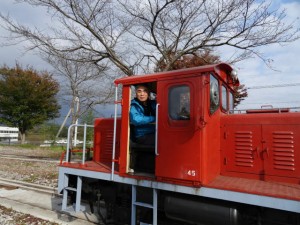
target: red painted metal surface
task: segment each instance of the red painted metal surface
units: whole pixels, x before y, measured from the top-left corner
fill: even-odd
[[[120,158],[119,162],[120,174],[125,175],[126,175],[129,167],[129,158],[130,160],[129,151],[129,129],[130,125],[129,118],[129,114],[131,98],[130,99],[131,94],[131,90],[129,85],[124,85],[123,88],[122,97],[123,95],[122,102],[122,120],[120,126],[121,124],[120,147]]]
[[[221,119],[221,149],[222,155],[221,159],[222,169],[222,174],[241,177],[250,177],[261,180],[269,180],[294,183],[300,183],[300,113],[266,113],[262,114],[242,114],[223,116]]]
[[[259,195],[286,199],[300,201],[300,184],[290,184],[275,182],[269,182],[244,178],[234,177],[223,176],[219,176],[206,186],[208,187],[215,188],[219,189],[239,192]]]
[[[110,174],[111,172],[111,163],[101,163],[93,161],[88,161],[84,164],[83,164],[80,162],[65,162],[60,165],[63,167],[67,167],[77,169],[92,171],[108,173]],[[118,171],[114,172],[117,173],[117,172]]]
[[[231,78],[230,72],[232,71],[232,67],[230,65],[223,63],[219,64],[209,65],[197,67],[185,69],[170,71],[157,73],[142,75],[128,76],[115,80],[115,84],[129,85],[133,84],[144,83],[163,80],[170,80],[170,79],[174,80],[179,79],[183,77],[183,75],[190,76],[198,76],[203,73],[212,72],[212,71],[217,74],[218,74],[219,79],[223,81],[229,85],[231,87],[240,85],[238,80],[233,81],[232,76]]]
[[[159,107],[158,124],[158,154],[156,157],[156,166],[155,175],[161,179],[167,178],[168,179],[172,178],[177,180],[200,181],[200,136],[196,131],[195,122],[198,112],[195,106],[201,96],[195,93],[201,93],[199,90],[201,86],[200,80],[198,77],[186,78],[184,77],[180,79],[163,81],[158,83],[158,98],[157,100],[160,105]],[[191,99],[190,120],[175,120],[171,118],[168,112],[168,95],[166,90],[181,85],[189,86],[191,93]]]
[[[100,119],[96,119],[94,123],[95,128],[94,129],[94,155],[93,159],[95,162],[106,163],[111,163],[112,161],[112,157],[113,135],[113,126],[114,120],[111,118],[102,119],[104,118]],[[118,119],[117,126],[117,133],[116,138],[117,136],[115,159],[118,159],[120,154],[120,123],[120,119]]]

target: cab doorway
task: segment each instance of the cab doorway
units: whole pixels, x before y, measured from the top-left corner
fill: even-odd
[[[155,141],[156,133],[155,135],[156,127],[156,82],[149,83],[142,83],[136,84],[131,87],[132,92],[129,114],[129,137],[129,167],[128,172],[135,175],[139,175],[154,176],[155,172],[155,147],[156,139]]]

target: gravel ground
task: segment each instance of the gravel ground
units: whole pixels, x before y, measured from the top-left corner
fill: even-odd
[[[11,179],[15,180],[43,185],[51,187],[57,187],[58,171],[58,162],[44,162],[46,161],[41,162],[20,160],[11,158],[0,158],[0,177],[2,178]],[[23,214],[7,208],[3,207],[0,202],[0,224],[3,225],[57,225],[57,224],[34,217],[27,214]],[[55,152],[45,149],[40,148],[34,149],[23,149],[18,147],[10,146],[0,146],[0,156],[5,155],[12,154],[10,155],[28,156],[31,158],[48,158],[48,157],[59,160],[60,153]]]
[[[12,158],[0,158],[0,177],[10,179],[26,182],[43,185],[51,187],[57,187],[58,171],[58,162],[52,161],[47,162],[45,161],[42,162],[36,161],[21,160]],[[49,157],[54,158],[55,154],[53,152],[46,149],[33,149],[35,150],[27,149],[23,149],[15,147],[8,147],[0,146],[0,156],[4,154],[7,155],[9,154],[23,156],[28,156],[34,158],[42,158]],[[58,161],[60,154],[56,153],[56,158]]]
[[[55,223],[41,219],[34,217],[28,214],[24,214],[13,210],[2,206],[0,204],[0,224],[3,225],[57,225],[59,224]]]

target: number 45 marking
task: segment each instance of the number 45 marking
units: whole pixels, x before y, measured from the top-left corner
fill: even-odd
[[[192,176],[196,176],[196,170],[188,170],[187,175]]]

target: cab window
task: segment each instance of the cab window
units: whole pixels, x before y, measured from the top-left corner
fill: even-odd
[[[229,92],[229,112],[232,113],[233,113],[234,107],[234,96],[232,92]]]
[[[173,120],[190,120],[190,87],[186,85],[183,85],[179,86],[171,87],[169,91],[168,98],[168,105],[169,117]]]
[[[218,109],[219,105],[219,100],[220,96],[219,91],[219,84],[217,79],[211,74],[210,77],[210,113],[212,114]]]
[[[228,110],[227,97],[227,91],[226,87],[222,85],[222,104],[221,102],[222,106],[221,104],[223,110],[227,111]]]

